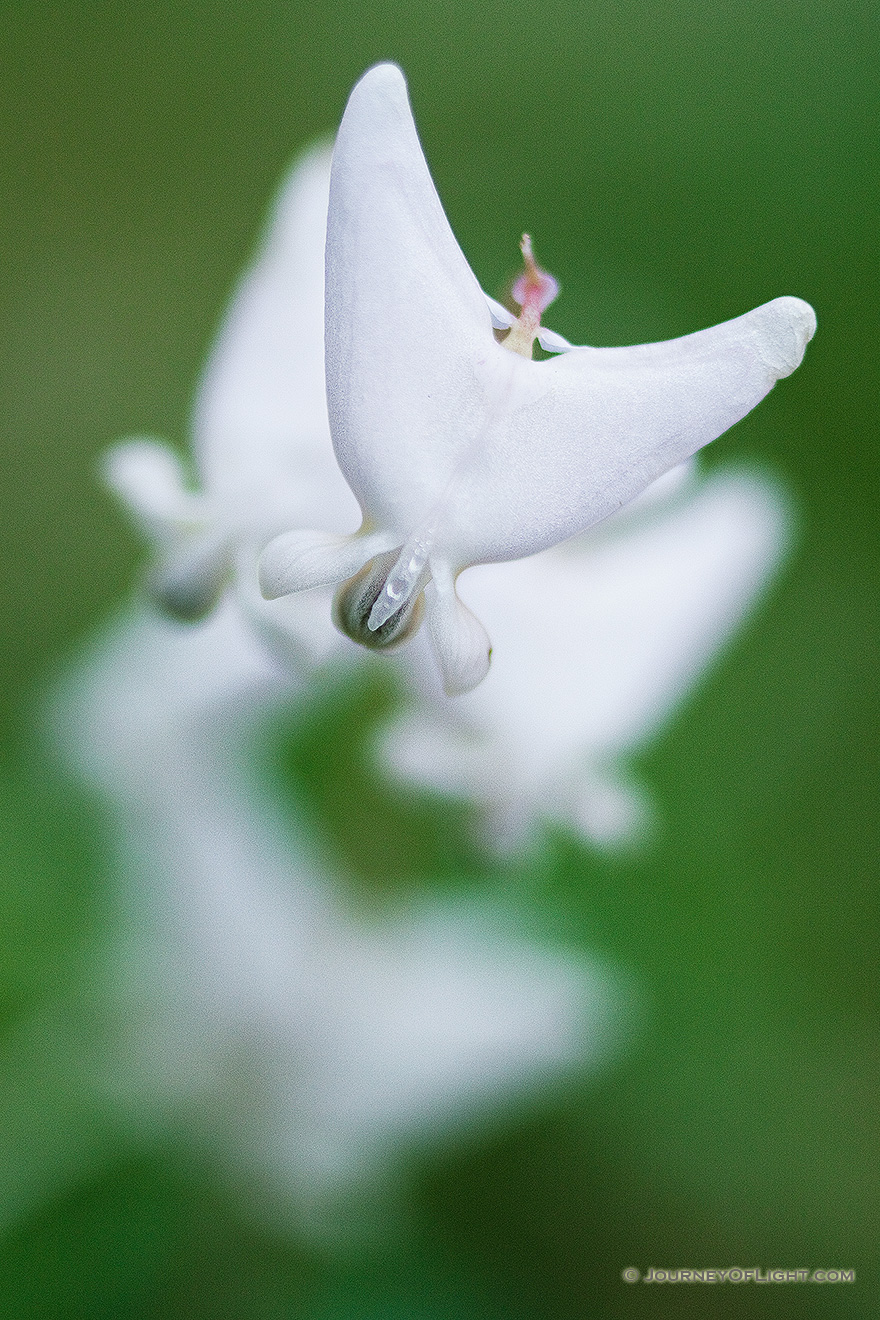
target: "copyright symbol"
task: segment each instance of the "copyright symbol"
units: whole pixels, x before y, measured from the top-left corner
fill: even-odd
[[[626,1282],[631,1283],[638,1282],[641,1276],[639,1270],[633,1267],[627,1267],[622,1272],[622,1279]]]

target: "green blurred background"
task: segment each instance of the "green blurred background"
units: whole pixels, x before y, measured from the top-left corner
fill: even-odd
[[[12,1317],[313,1317],[317,1320],[625,1317],[643,1315],[876,1315],[876,974],[878,554],[876,532],[877,7],[788,0],[603,4],[582,0],[318,5],[190,0],[114,3],[6,4],[0,57],[3,519],[3,784],[0,814],[0,1231],[0,1314]],[[782,293],[814,304],[820,329],[802,368],[714,449],[708,464],[746,457],[782,473],[799,512],[797,549],[770,598],[639,769],[654,793],[664,830],[651,852],[621,861],[602,859],[560,833],[531,871],[510,867],[541,925],[622,966],[644,990],[648,1015],[628,1055],[604,1074],[491,1131],[410,1163],[404,1177],[405,1222],[381,1243],[333,1253],[253,1214],[209,1164],[172,1131],[133,1135],[88,1087],[84,1062],[99,1030],[90,985],[110,928],[115,895],[101,815],[42,755],[34,731],[42,692],[67,655],[131,591],[142,549],[95,480],[96,456],[116,437],[145,430],[185,443],[190,399],[216,326],[279,179],[297,148],[334,128],[356,76],[386,57],[405,68],[424,147],[453,226],[484,287],[498,293],[514,268],[524,227],[564,289],[552,325],[575,341],[622,343],[671,337],[723,320]],[[288,790],[306,793],[364,897],[381,902],[382,870],[345,802],[392,812],[401,832],[394,887],[473,884],[477,869],[462,823],[376,787],[361,744],[387,692],[325,692],[309,726],[290,732],[283,756]],[[623,1266],[854,1267],[855,1285],[649,1289],[620,1282]]]

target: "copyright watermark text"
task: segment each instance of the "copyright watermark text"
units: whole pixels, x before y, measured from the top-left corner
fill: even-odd
[[[855,1281],[855,1271],[851,1269],[812,1269],[806,1268],[792,1269],[770,1268],[766,1270],[758,1267],[745,1268],[735,1267],[704,1269],[689,1269],[685,1268],[663,1269],[651,1266],[645,1273],[634,1267],[627,1267],[622,1272],[622,1279],[628,1283],[669,1284],[688,1283],[706,1284],[751,1282],[761,1284],[800,1283],[851,1283]]]

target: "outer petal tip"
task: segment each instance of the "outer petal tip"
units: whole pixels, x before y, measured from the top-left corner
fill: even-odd
[[[361,78],[354,88],[352,96],[364,91],[369,91],[374,94],[379,94],[383,91],[392,94],[407,96],[407,86],[404,74],[396,64],[389,62],[384,62],[371,67]]]
[[[146,438],[134,438],[117,443],[102,458],[102,473],[105,484],[137,516],[148,523],[164,530],[197,517],[202,511],[202,500],[186,490],[181,463],[172,450],[163,443]]]
[[[365,72],[359,82],[363,83],[369,80],[376,82],[383,80],[387,81],[389,85],[395,83],[405,86],[405,77],[400,67],[392,61],[384,61],[372,66]]]
[[[368,139],[374,139],[400,124],[401,119],[410,121],[412,116],[407,85],[404,75],[397,65],[390,63],[382,63],[374,66],[365,73],[351,92],[337,139],[337,152],[334,159],[338,159],[340,141],[353,124],[358,126],[354,131],[367,135]]]
[[[817,323],[815,313],[809,303],[794,297],[780,297],[764,305],[761,309],[761,355],[779,378],[790,375],[799,365],[802,360],[807,344],[813,337]]]

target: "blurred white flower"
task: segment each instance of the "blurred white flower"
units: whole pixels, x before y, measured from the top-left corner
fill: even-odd
[[[136,1091],[162,1093],[172,1105],[191,1097],[204,1130],[227,1112],[233,1148],[304,1194],[357,1177],[405,1141],[493,1111],[511,1096],[590,1064],[607,1043],[615,995],[604,973],[579,956],[535,946],[474,900],[403,910],[375,926],[347,914],[337,884],[295,831],[259,781],[251,751],[259,727],[302,695],[303,662],[345,642],[330,626],[328,594],[264,602],[256,588],[256,547],[283,524],[308,521],[342,533],[358,525],[357,505],[332,456],[323,380],[323,254],[329,170],[328,152],[316,149],[304,158],[283,190],[264,247],[237,294],[204,377],[194,416],[199,493],[190,493],[172,451],[153,441],[131,441],[116,448],[108,463],[109,476],[158,545],[153,591],[168,613],[192,618],[222,599],[209,620],[188,628],[145,612],[122,621],[89,658],[67,692],[63,719],[65,747],[108,804],[126,876],[130,941],[122,955]],[[282,668],[271,653],[279,644],[300,663]]]
[[[422,156],[399,70],[380,65],[354,89],[333,159],[321,148],[306,155],[283,190],[262,252],[236,294],[195,405],[195,491],[171,450],[152,440],[129,441],[112,452],[107,473],[157,544],[152,592],[170,615],[209,620],[189,629],[143,611],[122,621],[84,665],[65,698],[67,751],[109,804],[129,887],[130,946],[124,956],[139,1084],[175,1104],[191,1098],[206,1129],[225,1111],[231,1148],[305,1195],[358,1177],[398,1148],[594,1060],[610,1038],[615,993],[607,976],[582,957],[530,943],[477,901],[445,899],[372,924],[347,910],[342,890],[257,774],[259,729],[302,693],[306,663],[346,647],[329,626],[331,584],[336,622],[354,640],[383,647],[411,638],[403,671],[414,705],[387,734],[384,754],[396,773],[482,802],[494,844],[515,847],[540,815],[561,819],[602,844],[633,836],[644,818],[644,800],[622,764],[667,718],[770,576],[785,542],[785,505],[770,482],[730,471],[696,484],[689,456],[737,420],[799,362],[815,321],[806,303],[782,298],[725,325],[669,343],[628,349],[573,348],[540,322],[556,288],[523,241],[525,272],[514,288],[518,318],[482,294],[448,226]],[[490,678],[470,693],[488,668],[488,640],[477,615],[488,622],[499,648]],[[338,467],[330,440],[324,353],[325,229],[327,236],[326,373]],[[423,591],[429,603],[430,639],[415,636]],[[558,357],[532,363],[533,340]],[[283,668],[258,637],[296,663]]]
[[[66,689],[60,719],[67,754],[106,802],[126,886],[127,941],[120,957],[123,999],[129,1006],[128,1067],[113,1067],[115,1085],[126,1074],[136,1096],[191,1107],[198,1132],[221,1138],[237,1163],[269,1174],[281,1186],[306,1201],[375,1171],[407,1143],[429,1141],[450,1125],[485,1120],[516,1096],[592,1065],[614,1035],[615,992],[606,974],[581,955],[543,946],[514,931],[486,902],[462,898],[409,907],[373,923],[347,912],[339,888],[290,821],[296,804],[275,799],[258,774],[259,733],[290,701],[290,675],[258,646],[234,601],[228,599],[205,624],[189,628],[143,613],[122,620],[85,661]]]
[[[468,565],[519,559],[548,548],[597,523],[739,420],[782,378],[797,368],[816,323],[811,307],[796,298],[780,298],[725,324],[674,341],[631,348],[576,348],[541,327],[541,313],[555,295],[555,282],[537,268],[524,237],[525,272],[513,290],[522,311],[517,319],[484,296],[449,227],[420,148],[401,71],[390,64],[371,69],[353,90],[339,131],[332,166],[326,254],[326,368],[331,430],[338,461],[363,510],[363,525],[353,538],[306,531],[299,522],[269,545],[260,560],[263,591],[272,598],[317,585],[344,582],[336,595],[335,620],[352,639],[375,648],[394,645],[417,629],[426,595],[433,649],[449,695],[471,690],[488,672],[490,645],[484,627],[456,594],[455,578]],[[535,612],[522,599],[515,601],[520,629],[537,628]],[[558,357],[531,362],[534,338]],[[497,343],[492,326],[509,328],[506,340]]]
[[[638,838],[648,822],[649,804],[625,764],[671,717],[702,672],[729,639],[776,570],[788,539],[788,505],[777,485],[766,477],[728,468],[697,482],[682,469],[651,489],[653,508],[643,499],[589,534],[526,560],[469,570],[460,584],[464,599],[489,625],[499,644],[489,676],[476,690],[452,702],[444,697],[429,659],[401,668],[415,699],[409,710],[400,713],[381,737],[381,756],[394,775],[434,790],[469,797],[482,806],[486,840],[500,852],[521,846],[539,818],[562,821],[599,846],[614,846]]]
[[[324,377],[324,257],[331,148],[317,145],[301,158],[281,191],[254,266],[241,281],[204,374],[194,410],[193,443],[198,489],[190,492],[180,460],[168,447],[152,439],[129,440],[115,447],[108,456],[105,474],[155,544],[157,561],[150,580],[153,597],[171,615],[191,620],[207,614],[230,583],[250,620],[269,641],[292,647],[294,660],[303,661],[332,647],[335,635],[327,620],[329,597],[267,602],[258,591],[255,566],[258,551],[276,531],[302,521],[336,533],[352,530],[360,522],[358,506],[339,471],[330,444]]]

